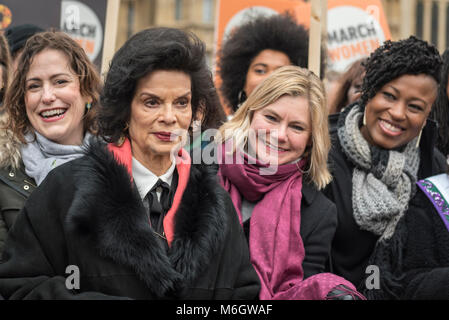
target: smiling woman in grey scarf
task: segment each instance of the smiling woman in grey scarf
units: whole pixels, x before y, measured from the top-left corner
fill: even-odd
[[[333,145],[330,155],[330,166],[334,179],[324,192],[336,203],[339,223],[332,245],[332,271],[358,285],[368,298],[380,298],[384,299],[404,297],[407,287],[403,280],[408,267],[404,267],[404,238],[396,236],[403,231],[402,221],[420,209],[421,195],[415,183],[420,179],[445,171],[445,158],[435,149],[436,125],[428,117],[437,93],[441,64],[441,59],[435,47],[412,36],[408,39],[395,42],[388,41],[371,55],[366,64],[366,75],[363,82],[361,99],[348,107],[341,113],[331,117]],[[380,270],[373,277],[371,270]],[[375,265],[375,269],[366,267],[370,265]]]
[[[8,232],[29,195],[45,178],[52,169],[64,163],[82,156],[84,147],[88,144],[95,127],[94,122],[99,94],[100,82],[99,75],[82,48],[73,39],[61,32],[44,32],[34,36],[27,41],[17,71],[5,97],[6,118],[1,120],[0,144],[0,258]]]

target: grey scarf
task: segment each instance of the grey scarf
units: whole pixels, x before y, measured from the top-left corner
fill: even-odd
[[[369,145],[360,132],[360,125],[363,114],[359,106],[355,105],[340,116],[345,116],[343,125],[338,127],[338,135],[344,152],[355,165],[352,180],[352,199],[354,219],[361,229],[369,231],[379,236],[383,239],[389,239],[393,234],[397,223],[407,209],[409,201],[416,190],[415,184],[420,161],[419,150],[416,146],[417,138],[408,143],[402,151],[386,150]]]
[[[50,171],[56,167],[62,164],[80,157],[84,155],[84,151],[87,146],[92,135],[87,132],[84,138],[82,146],[68,145],[62,145],[49,140],[35,131],[36,139],[32,133],[25,134],[25,138],[28,143],[22,145],[21,150],[22,159],[24,164],[26,173],[36,181],[37,185],[40,185]]]

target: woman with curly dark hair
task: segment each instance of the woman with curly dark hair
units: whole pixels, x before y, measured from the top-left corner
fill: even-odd
[[[83,156],[84,148],[95,134],[95,118],[100,92],[100,76],[82,48],[69,36],[62,32],[43,32],[31,37],[23,49],[17,71],[8,88],[5,99],[5,114],[0,121],[0,255],[1,255],[7,235],[29,196],[37,186],[41,184],[51,170],[69,161]]]
[[[104,86],[98,120],[100,134],[109,144],[91,144],[84,157],[54,170],[43,183],[31,196],[11,233],[0,269],[0,295],[12,299],[32,298],[60,299],[101,298],[106,299],[124,297],[138,299],[250,299],[256,298],[260,287],[257,275],[250,263],[247,245],[231,200],[218,183],[217,174],[218,167],[192,164],[189,155],[182,147],[194,117],[200,109],[206,122],[218,99],[205,59],[205,45],[193,34],[170,28],[154,28],[141,31],[130,38],[114,56]],[[77,272],[82,281],[68,284],[65,278],[68,266]]]
[[[284,14],[276,14],[268,17],[262,16],[248,22],[238,27],[224,42],[218,56],[217,70],[222,82],[220,89],[224,99],[228,106],[235,112],[240,104],[244,102],[253,89],[274,70],[285,65],[295,65],[306,68],[308,64],[308,47],[309,39],[308,32],[302,25],[298,25],[295,20],[289,13]],[[323,75],[324,55],[323,55],[321,71]]]
[[[434,213],[425,196],[417,187],[418,180],[446,171],[446,160],[435,147],[437,130],[435,122],[428,117],[436,97],[442,62],[438,51],[434,46],[413,36],[407,39],[395,42],[387,41],[371,54],[367,62],[361,99],[333,118],[337,123],[332,133],[333,144],[330,154],[330,164],[334,179],[325,192],[336,205],[339,222],[331,250],[333,272],[346,278],[358,286],[368,299],[447,299],[449,290],[448,271],[440,272],[435,270],[441,267],[449,268],[449,241],[438,240],[441,235],[448,234],[442,221],[432,220]]]

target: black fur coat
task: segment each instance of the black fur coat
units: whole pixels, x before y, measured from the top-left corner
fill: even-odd
[[[217,182],[215,167],[192,164],[188,183],[175,217],[174,239],[168,252],[149,226],[147,215],[138,192],[131,180],[126,168],[118,164],[110,152],[102,145],[94,145],[87,152],[85,157],[75,160],[53,170],[42,184],[30,197],[10,233],[0,267],[0,295],[7,299],[106,299],[123,297],[137,299],[257,299],[259,288],[259,280],[250,262],[247,245],[230,198]],[[79,270],[79,289],[74,277]]]

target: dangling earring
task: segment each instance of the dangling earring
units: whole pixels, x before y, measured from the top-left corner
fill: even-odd
[[[362,122],[363,126],[366,126],[366,107],[363,114],[363,118]]]
[[[88,103],[85,104],[86,110],[89,111],[91,109],[92,105],[89,101]]]
[[[425,122],[419,133],[416,144],[416,146],[414,147],[418,148],[419,146],[422,134],[422,132],[426,124],[426,122]]]

